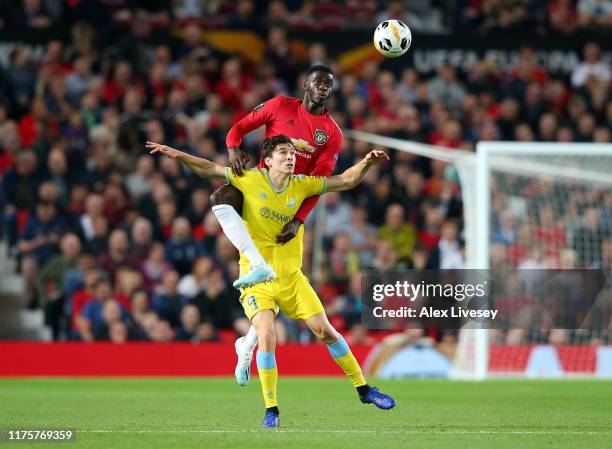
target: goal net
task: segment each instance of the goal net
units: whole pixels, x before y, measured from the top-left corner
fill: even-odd
[[[460,182],[463,207],[466,268],[549,269],[568,268],[598,268],[610,273],[612,258],[612,145],[497,142],[480,142],[475,153],[403,141],[353,130],[349,135],[355,139],[441,161],[454,166]],[[452,377],[466,379],[481,379],[493,376],[524,376],[531,377],[612,376],[611,323],[592,318],[590,326],[579,329],[560,329],[538,326],[515,329],[461,329],[454,355]],[[611,290],[608,282],[597,301],[608,304],[612,302]],[[603,317],[609,320],[610,311]]]
[[[573,269],[599,269],[609,274],[612,261],[612,145],[543,143],[481,142],[477,150],[477,217],[483,237],[479,246],[478,263],[493,268],[527,270]],[[579,329],[556,328],[548,323],[518,329],[488,330],[488,355],[486,376],[507,375],[534,377],[611,376],[610,315],[611,290],[609,282],[597,295],[597,304],[607,308],[593,312]],[[517,286],[519,296],[529,297],[529,286],[524,282]],[[578,313],[569,302],[567,313]]]

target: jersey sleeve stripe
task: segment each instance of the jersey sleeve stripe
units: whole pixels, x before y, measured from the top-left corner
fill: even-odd
[[[326,193],[327,185],[327,177],[323,177],[323,187],[322,191],[320,195],[322,195]]]

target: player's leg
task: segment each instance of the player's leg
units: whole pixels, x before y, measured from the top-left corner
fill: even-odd
[[[246,256],[250,263],[250,270],[233,283],[234,287],[238,288],[242,288],[262,282],[273,279],[275,276],[274,272],[259,252],[254,243],[240,215],[242,211],[243,199],[242,193],[237,189],[230,185],[226,185],[211,194],[210,198],[213,212],[217,218],[225,234],[235,247]]]
[[[275,357],[275,352],[276,340],[274,318],[275,320],[275,314],[273,310],[262,310],[253,317],[252,322],[257,334],[259,347],[256,358],[259,375],[266,408],[266,412],[262,423],[262,427],[279,427],[279,412],[277,400],[277,386],[278,372]]]
[[[326,345],[328,350],[336,362],[343,370],[360,393],[364,393],[367,389],[361,388],[367,385],[367,384],[360,367],[342,335],[338,333],[328,320],[324,312],[320,312],[304,321],[319,341],[320,340]]]
[[[258,337],[255,329],[252,324],[245,336],[238,338],[235,342],[235,349],[237,356],[237,363],[235,369],[235,377],[238,384],[245,387],[248,383],[250,378],[250,368],[252,361],[253,353],[258,341]]]
[[[240,215],[243,204],[243,194],[233,186],[226,185],[211,194],[210,198],[213,210],[225,234],[235,247],[248,258],[252,269],[234,283],[235,288],[240,288],[274,278],[274,273],[258,251]],[[248,384],[250,376],[250,368],[255,347],[257,343],[257,335],[252,325],[246,335],[237,339],[235,343],[235,348],[237,356],[237,364],[235,370],[235,377],[238,384],[243,386]]]
[[[262,427],[279,427],[279,415],[276,392],[278,374],[275,357],[276,335],[274,322],[277,311],[277,305],[275,299],[275,293],[277,289],[276,280],[270,283],[260,284],[242,290],[240,301],[247,317],[251,322],[256,331],[259,347],[256,359],[266,408],[266,413],[262,423]]]
[[[371,403],[384,410],[393,408],[396,404],[394,399],[383,393],[379,392],[377,388],[368,385],[362,373],[361,368],[342,335],[336,331],[327,318],[323,311],[305,320],[307,325],[318,339],[326,344],[328,350],[334,360],[342,369],[352,382],[356,389],[361,401],[366,404]]]
[[[367,403],[374,403],[378,408],[389,409],[395,406],[395,401],[387,395],[381,393],[375,388],[369,386],[364,377],[360,366],[342,335],[337,332],[328,319],[319,298],[306,277],[299,271],[290,282],[283,282],[279,301],[279,305],[285,314],[291,318],[303,320],[319,340],[326,344],[329,352],[337,363],[354,385],[362,402]]]

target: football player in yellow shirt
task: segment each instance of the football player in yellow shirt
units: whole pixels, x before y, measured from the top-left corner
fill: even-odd
[[[372,403],[382,409],[389,409],[395,406],[395,400],[389,396],[368,385],[364,378],[360,367],[344,339],[329,322],[319,299],[301,270],[303,246],[303,228],[297,236],[286,244],[277,243],[276,238],[287,222],[291,221],[304,199],[330,191],[342,191],[351,189],[359,184],[371,166],[389,158],[382,150],[372,150],[358,163],[339,175],[328,177],[293,175],[295,164],[295,149],[289,137],[280,135],[264,140],[262,147],[262,158],[267,168],[254,168],[245,172],[241,177],[235,175],[232,170],[202,158],[195,157],[159,143],[146,142],[151,154],[159,152],[182,163],[197,175],[211,179],[225,180],[243,193],[244,198],[242,215],[248,230],[261,254],[272,265],[277,277],[270,282],[257,284],[241,290],[241,302],[246,314],[256,329],[258,338],[257,363],[266,409],[262,427],[279,427],[279,413],[276,392],[278,374],[274,352],[276,344],[274,321],[279,309],[290,318],[304,321],[318,339],[326,344],[331,355],[355,386],[362,403]],[[248,271],[248,259],[241,254],[240,262],[242,274]]]

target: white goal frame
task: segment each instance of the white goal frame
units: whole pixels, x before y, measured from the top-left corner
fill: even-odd
[[[612,174],[571,167],[560,167],[533,161],[526,162],[515,159],[522,156],[607,156],[612,158],[612,144],[568,143],[510,142],[479,142],[477,146],[476,159],[476,177],[475,214],[476,230],[475,241],[474,266],[484,269],[489,268],[490,243],[491,181],[492,170],[521,175],[543,175],[561,179],[574,180],[585,184],[608,185],[612,187]],[[466,334],[462,336],[474,340],[468,344],[474,352],[475,359],[472,373],[467,370],[455,370],[451,377],[478,380],[487,378],[488,372],[488,334],[485,329],[471,331],[473,335]],[[458,351],[462,350],[460,341]],[[459,352],[458,357],[463,357]]]
[[[464,233],[466,245],[466,268],[481,269],[489,269],[491,190],[491,174],[493,170],[519,175],[542,175],[559,179],[574,180],[584,184],[607,185],[612,186],[612,173],[607,173],[572,167],[561,167],[538,161],[521,161],[520,156],[604,156],[612,158],[612,144],[567,143],[515,142],[479,142],[476,147],[476,153],[396,139],[351,129],[346,133],[349,137],[375,145],[387,147],[417,155],[444,161],[454,165],[459,174],[464,210]],[[481,380],[488,377],[489,352],[488,333],[486,329],[465,329],[461,332],[450,378],[472,380]]]

